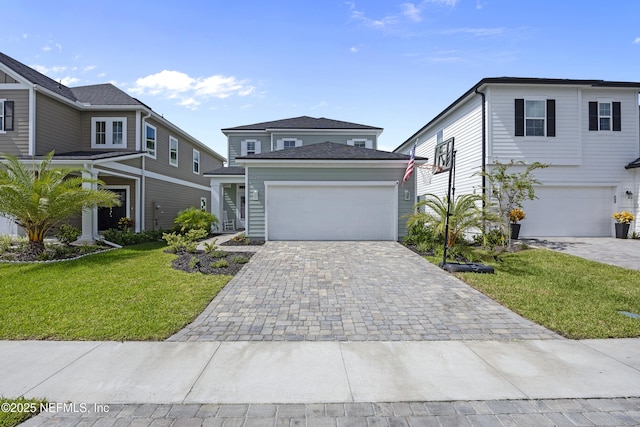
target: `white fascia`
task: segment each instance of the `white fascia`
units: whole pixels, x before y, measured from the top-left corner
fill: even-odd
[[[243,159],[235,161],[241,165],[257,167],[282,168],[299,167],[322,168],[336,168],[340,167],[361,168],[369,168],[373,167],[384,168],[392,168],[407,167],[408,160],[290,160],[280,161],[272,159]],[[428,162],[428,160],[415,160],[415,164],[423,164]]]

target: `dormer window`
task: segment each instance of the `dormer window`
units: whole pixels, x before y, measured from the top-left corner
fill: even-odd
[[[94,117],[92,120],[92,148],[126,148],[126,118],[114,117],[103,118],[99,117]]]
[[[257,140],[242,140],[241,143],[241,156],[244,156],[253,154],[257,154],[261,153],[261,141]]]

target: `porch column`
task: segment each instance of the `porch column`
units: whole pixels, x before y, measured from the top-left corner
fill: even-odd
[[[86,208],[82,210],[82,232],[80,238],[78,239],[78,243],[95,244],[95,239],[94,237],[97,233],[97,208]],[[97,179],[97,173],[92,170],[89,165],[85,165],[85,169],[82,173],[83,178],[88,179]],[[88,183],[83,183],[82,186],[85,189],[96,189],[96,184]]]
[[[221,202],[222,198],[222,185],[219,179],[211,178],[210,184],[211,190],[211,214],[215,215],[218,220],[218,226],[221,227],[223,218],[222,217],[222,206]]]

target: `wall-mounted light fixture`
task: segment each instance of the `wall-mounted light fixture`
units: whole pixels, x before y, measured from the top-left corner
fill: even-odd
[[[258,190],[251,190],[250,195],[250,199],[255,201],[259,200],[259,195]]]
[[[411,195],[410,190],[404,190],[404,200],[407,201],[411,200]]]
[[[633,199],[633,194],[630,190],[626,190],[625,193],[627,197],[627,199]]]

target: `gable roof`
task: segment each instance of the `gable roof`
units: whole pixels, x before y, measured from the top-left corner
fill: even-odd
[[[622,82],[616,81],[594,80],[563,79],[541,78],[513,77],[491,77],[482,79],[425,125],[397,147],[394,150],[394,152],[400,150],[409,143],[414,143],[416,137],[463,101],[469,96],[476,93],[482,86],[492,84],[502,84],[507,85],[511,84],[524,85],[547,85],[570,86],[585,86],[601,88],[633,88],[640,91],[640,82]]]
[[[41,86],[59,95],[72,101],[77,101],[76,97],[68,87],[50,78],[30,67],[0,52],[0,62],[19,75],[33,84]]]
[[[640,158],[637,159],[631,162],[625,166],[625,169],[629,169],[640,168]]]
[[[244,156],[235,158],[238,160],[312,160],[379,160],[385,161],[390,160],[396,160],[408,161],[410,156],[405,154],[394,153],[366,148],[361,147],[357,147],[331,142],[324,142],[304,146]],[[428,159],[420,157],[415,157],[416,161],[428,160]]]
[[[227,131],[240,131],[244,130],[259,131],[265,131],[273,129],[317,129],[326,130],[330,129],[339,130],[367,130],[382,131],[382,128],[347,122],[324,118],[317,118],[306,116],[292,118],[258,123],[222,129],[223,133]]]
[[[84,86],[69,88],[79,102],[95,105],[142,105],[142,103],[110,83],[103,84]]]

